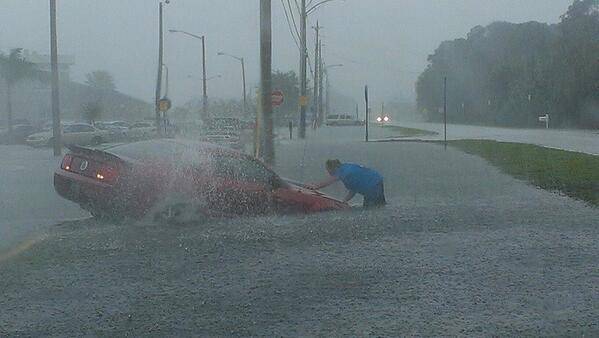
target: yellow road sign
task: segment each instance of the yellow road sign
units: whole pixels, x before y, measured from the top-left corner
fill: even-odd
[[[308,104],[309,99],[308,96],[300,96],[299,98],[299,102],[300,106],[307,106]]]

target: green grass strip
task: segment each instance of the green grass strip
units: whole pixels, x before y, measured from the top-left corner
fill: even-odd
[[[529,144],[501,142],[486,140],[458,140],[449,142],[450,145],[468,153],[477,155],[485,159],[508,174],[550,191],[559,191],[568,196],[588,202],[593,205],[599,206],[599,156],[576,152],[547,148]]]
[[[384,125],[381,127],[388,129],[393,132],[398,132],[398,137],[412,137],[429,136],[436,135],[439,133],[432,131],[420,129],[404,127],[391,125]]]

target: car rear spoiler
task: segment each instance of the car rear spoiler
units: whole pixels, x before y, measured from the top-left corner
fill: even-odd
[[[101,149],[97,149],[76,145],[67,145],[66,147],[73,152],[84,155],[103,161],[112,161],[125,162],[121,158],[115,155],[105,151]]]

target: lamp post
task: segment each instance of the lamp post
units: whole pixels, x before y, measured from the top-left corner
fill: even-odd
[[[205,36],[203,35],[201,36],[184,31],[181,30],[169,29],[169,33],[180,33],[188,36],[194,38],[202,40],[202,72],[203,76],[202,79],[203,83],[203,87],[202,98],[203,96],[202,105],[202,119],[208,119],[208,111],[207,113],[208,105],[207,87],[206,68],[206,64],[205,41]]]
[[[241,65],[242,74],[243,94],[243,112],[244,116],[247,111],[246,90],[246,82],[245,73],[244,58],[225,53],[221,51],[217,53],[217,55],[222,56],[228,56],[237,60],[240,61]]]

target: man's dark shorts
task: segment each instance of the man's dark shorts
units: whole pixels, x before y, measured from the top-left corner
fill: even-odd
[[[386,205],[386,202],[384,192],[384,187],[383,182],[380,182],[371,193],[364,195],[364,198],[363,207],[366,208],[380,207]]]

